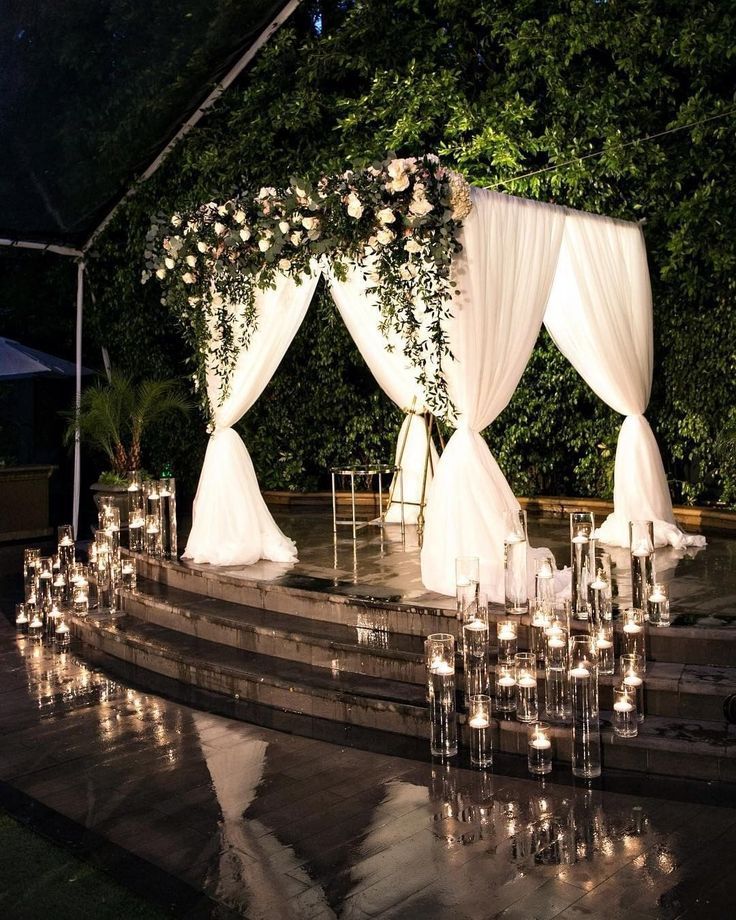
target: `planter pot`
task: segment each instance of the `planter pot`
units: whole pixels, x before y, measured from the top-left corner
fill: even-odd
[[[103,502],[112,504],[118,507],[120,511],[121,530],[127,530],[128,526],[128,507],[127,486],[121,485],[108,485],[97,482],[90,486],[98,513]]]
[[[0,540],[4,541],[37,539],[50,536],[53,532],[49,522],[49,480],[56,467],[45,465],[0,467]]]

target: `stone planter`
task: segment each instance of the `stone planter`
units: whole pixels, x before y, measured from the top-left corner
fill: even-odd
[[[57,467],[48,465],[31,465],[12,467],[0,467],[0,541],[29,540],[50,536],[53,532],[49,519],[49,479]]]

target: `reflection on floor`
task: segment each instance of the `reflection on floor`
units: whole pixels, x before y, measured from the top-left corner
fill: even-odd
[[[403,542],[399,525],[361,528],[355,541],[341,532],[337,541],[333,540],[331,512],[287,512],[276,509],[274,515],[281,529],[296,542],[300,560],[295,564],[281,564],[262,561],[247,567],[227,569],[250,579],[271,580],[288,575],[326,579],[325,590],[337,582],[351,582],[367,592],[372,585],[402,601],[452,608],[455,600],[428,593],[422,584],[415,527],[408,527]],[[709,537],[707,547],[682,550],[665,547],[656,550],[655,569],[658,580],[670,585],[673,621],[682,625],[719,626],[736,619],[736,538]],[[569,526],[566,519],[529,514],[529,537],[532,546],[545,546],[551,549],[559,567],[569,564]],[[612,560],[615,596],[620,607],[628,606],[631,600],[630,559],[627,549],[609,547]]]
[[[637,778],[621,792],[608,792],[569,785],[565,768],[558,767],[548,784],[503,775],[499,767],[491,774],[362,752],[230,721],[135,691],[85,666],[73,653],[59,654],[19,638],[0,617],[0,778],[59,812],[207,892],[220,903],[253,920],[328,918],[590,918],[719,918],[733,915],[732,870],[736,856],[736,809],[640,794]]]

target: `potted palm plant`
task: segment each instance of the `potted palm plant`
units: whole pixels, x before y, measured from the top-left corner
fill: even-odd
[[[120,506],[121,522],[127,526],[127,503],[126,496],[129,472],[141,469],[142,444],[144,433],[155,422],[172,413],[187,413],[193,406],[183,393],[177,380],[161,380],[147,379],[136,382],[126,375],[113,371],[107,380],[100,380],[82,393],[79,412],[67,412],[68,422],[66,433],[67,444],[74,440],[77,424],[83,442],[105,454],[111,465],[91,487],[98,508],[104,496]]]

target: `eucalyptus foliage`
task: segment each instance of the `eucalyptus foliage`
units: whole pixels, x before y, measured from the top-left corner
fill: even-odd
[[[208,372],[215,371],[219,382],[218,405],[229,395],[231,377],[241,351],[247,349],[259,320],[256,291],[276,287],[277,276],[290,277],[298,284],[326,264],[337,279],[344,280],[351,265],[359,268],[376,297],[383,334],[394,333],[426,394],[427,406],[443,417],[450,409],[442,364],[450,355],[446,326],[454,284],[451,273],[452,256],[460,250],[457,234],[471,206],[469,188],[460,175],[448,172],[431,153],[418,158],[389,158],[333,176],[323,176],[315,183],[293,177],[286,188],[262,187],[257,195],[247,191],[222,203],[210,202],[187,214],[158,215],[147,235],[146,267],[142,274],[143,284],[155,275],[165,287],[164,301],[184,329],[197,357],[197,382],[205,408],[209,412]],[[369,312],[365,322],[375,321]]]

